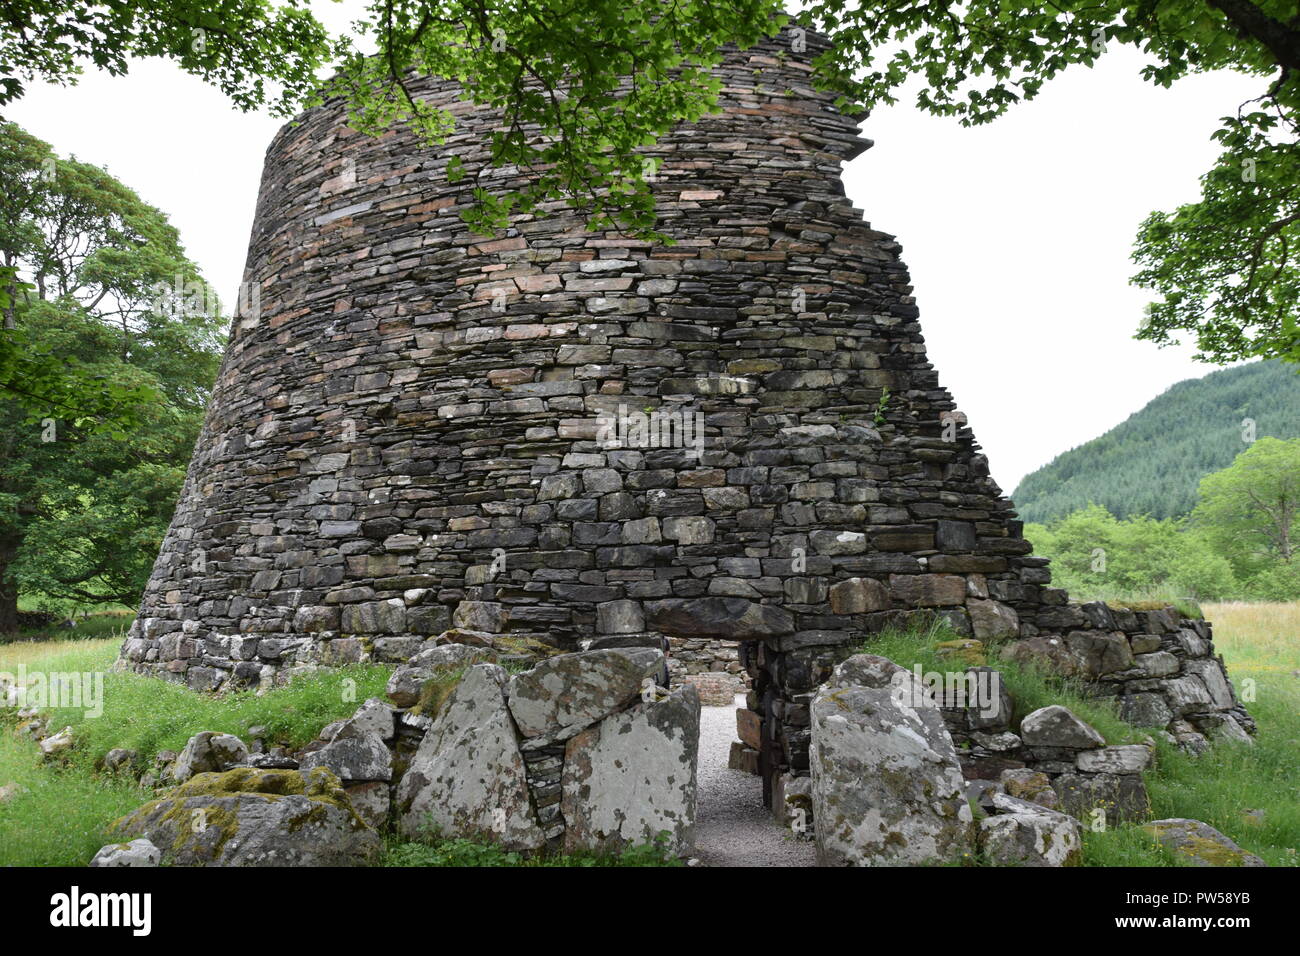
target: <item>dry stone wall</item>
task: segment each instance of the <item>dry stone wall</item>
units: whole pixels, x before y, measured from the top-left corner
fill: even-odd
[[[927,356],[899,243],[870,225],[844,195],[839,168],[870,145],[809,79],[816,38],[800,53],[781,35],[725,58],[720,113],[680,127],[649,151],[666,246],[584,229],[581,217],[558,207],[489,238],[472,234],[459,218],[470,189],[445,175],[453,155],[478,172],[496,116],[459,100],[454,83],[422,79],[417,93],[454,111],[460,125],[443,148],[424,149],[402,130],[374,139],[347,129],[342,104],[330,101],[281,130],[269,148],[246,269],[250,304],[237,319],[184,490],[122,655],[124,666],[206,690],[273,684],[307,668],[362,660],[401,661],[453,626],[562,649],[677,645],[701,653],[701,670],[721,670],[709,643],[737,640],[765,784],[807,775],[812,694],[866,634],[916,615],[940,615],[962,634],[983,640],[1024,639],[1045,654],[1074,660],[1151,719],[1237,713],[1204,625],[1158,627],[1070,605],[1031,545]],[[483,170],[485,184],[507,189],[525,174],[515,169]]]

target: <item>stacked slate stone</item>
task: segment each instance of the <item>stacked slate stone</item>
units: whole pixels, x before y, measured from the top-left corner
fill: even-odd
[[[699,695],[703,706],[711,706],[730,707],[734,706],[734,700],[740,689],[740,682],[731,674],[724,672],[711,672],[686,675],[680,683],[692,685]]]
[[[1113,699],[1121,716],[1132,725],[1163,730],[1185,749],[1201,753],[1213,738],[1248,742],[1257,727],[1237,698],[1221,656],[1215,655],[1210,621],[1184,618],[1172,607],[1141,611],[1110,607],[1100,602],[1074,606],[1065,602],[1065,591],[1045,587],[1041,593],[1054,604],[1038,613],[1040,633],[1011,645],[1006,652],[1014,659],[1040,663],[1057,672],[1084,680],[1095,695]]]
[[[733,685],[738,683],[746,691],[751,683],[749,676],[741,667],[737,643],[718,639],[702,639],[669,638],[669,670],[673,686],[686,682],[695,682],[699,687],[698,678],[707,675],[729,675]]]
[[[347,129],[343,103],[328,101],[281,130],[269,148],[245,274],[247,289],[182,495],[122,654],[124,666],[203,689],[271,685],[312,667],[359,660],[400,661],[451,625],[564,650],[738,640],[761,745],[757,758],[766,785],[808,774],[809,701],[835,665],[880,627],[935,613],[978,640],[1058,637],[1068,648],[1124,640],[1125,629],[1068,604],[1031,546],[927,356],[899,243],[871,226],[844,196],[839,167],[869,146],[830,95],[813,90],[810,63],[823,44],[782,34],[724,59],[720,113],[679,127],[646,153],[668,246],[585,229],[581,215],[556,205],[543,220],[524,215],[499,237],[473,235],[458,216],[472,202],[470,183],[510,190],[527,172],[484,168],[495,115],[464,102],[452,81],[418,80],[417,94],[454,112],[459,126],[443,147],[425,149],[405,130],[374,139]],[[1181,717],[1233,713],[1207,639],[1175,653],[1177,626],[1149,633],[1179,662],[1179,676],[1145,673],[1128,681],[1123,696],[1138,706],[1177,696]],[[454,156],[471,175],[453,184],[446,171]]]

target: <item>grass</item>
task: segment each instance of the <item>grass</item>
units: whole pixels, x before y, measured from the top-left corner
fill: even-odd
[[[107,841],[106,830],[111,823],[152,796],[129,781],[116,781],[94,772],[94,763],[114,746],[137,750],[147,764],[162,750],[179,751],[193,734],[206,730],[232,733],[247,739],[249,726],[265,726],[267,740],[298,748],[316,737],[326,724],[351,715],[368,696],[382,696],[390,669],[378,666],[353,666],[303,677],[259,697],[250,691],[217,698],[196,694],[180,686],[132,674],[103,674],[103,712],[90,718],[84,710],[50,709],[50,728],[72,727],[77,743],[65,767],[42,766],[36,743],[0,731],[0,785],[16,782],[27,791],[0,804],[0,865],[82,865]],[[0,671],[16,673],[21,663],[31,671],[88,673],[106,671],[116,658],[120,640],[112,639],[0,645]]]
[[[61,627],[58,622],[45,627],[25,628],[16,633],[0,635],[0,647],[16,644],[59,642],[71,640],[91,640],[103,638],[112,638],[120,644],[135,615],[129,610],[118,609],[101,611],[78,619],[74,628]]]
[[[504,850],[498,846],[466,840],[430,840],[426,842],[411,842],[392,838],[385,843],[382,865],[388,867],[675,867],[684,865],[682,861],[653,844],[631,847],[618,854],[574,853],[557,853],[528,855]]]
[[[1300,604],[1248,604],[1205,605],[1205,616],[1213,623],[1216,649],[1224,656],[1232,681],[1260,727],[1254,745],[1219,744],[1202,757],[1191,757],[1158,738],[1155,769],[1145,774],[1154,818],[1185,817],[1206,822],[1273,866],[1296,866],[1300,837],[1300,679],[1293,673],[1300,669]],[[1062,703],[1095,727],[1112,744],[1140,741],[1149,731],[1127,725],[1106,702],[1083,697],[1078,685],[1012,662],[993,660],[1015,702],[1015,719],[1047,703]],[[1084,832],[1084,864],[1092,866],[1174,866],[1186,864],[1157,844],[1137,823]],[[964,666],[940,655],[937,644],[957,636],[938,626],[923,632],[887,632],[870,640],[863,649],[910,667],[918,662],[925,670],[946,671]]]
[[[1072,601],[1079,603],[1102,601],[1115,608],[1123,608],[1135,611],[1154,610],[1172,605],[1185,618],[1199,619],[1205,616],[1202,606],[1193,598],[1166,587],[1157,587],[1137,593],[1121,592],[1086,581],[1082,582],[1061,582],[1056,585],[1068,589]]]
[[[16,782],[24,791],[0,805],[0,865],[83,865],[107,840],[106,827],[152,796],[129,780],[106,777],[93,771],[94,761],[113,747],[129,747],[149,760],[160,750],[179,750],[193,733],[212,729],[246,737],[249,725],[265,725],[268,738],[294,747],[306,744],[325,724],[350,715],[364,698],[382,695],[388,669],[366,665],[309,676],[259,697],[249,692],[218,698],[196,695],[179,686],[130,674],[104,674],[104,713],[96,719],[68,709],[52,712],[53,729],[72,726],[78,743],[66,767],[42,765],[34,742],[0,731],[0,786]],[[1146,776],[1155,817],[1183,816],[1205,821],[1272,865],[1295,865],[1300,832],[1300,677],[1300,604],[1206,604],[1206,615],[1215,627],[1215,642],[1260,728],[1255,746],[1223,745],[1196,759],[1159,741],[1157,767]],[[658,856],[655,847],[637,848],[617,857],[593,855],[545,855],[527,860],[492,846],[459,840],[403,841],[389,836],[383,860],[387,866],[638,866],[678,864]],[[1047,703],[1062,703],[1094,725],[1111,744],[1141,740],[1147,732],[1125,724],[1105,702],[1087,698],[1078,686],[1016,663],[996,662],[1016,703],[1016,717]],[[116,657],[126,616],[120,617],[107,638],[0,644],[0,671],[105,672]],[[1084,860],[1092,866],[1164,866],[1180,864],[1134,824],[1084,834]],[[941,672],[963,666],[943,656],[935,645],[956,636],[939,628],[919,633],[889,632],[873,638],[864,650]]]
[[[127,814],[148,800],[150,795],[129,780],[108,779],[81,769],[54,770],[40,766],[38,748],[31,742],[0,731],[0,783],[14,783],[23,788],[19,795],[0,804],[0,866],[24,866],[47,865],[84,866],[99,848],[109,841],[104,833],[111,822]]]
[[[1109,702],[1086,696],[1080,683],[1059,678],[1031,666],[995,658],[996,646],[988,645],[989,664],[999,671],[1003,684],[1013,700],[1013,724],[1032,711],[1050,704],[1062,704],[1094,726],[1110,744],[1139,743],[1148,735],[1121,720]],[[926,630],[889,630],[870,638],[861,648],[864,652],[883,656],[910,669],[918,663],[924,671],[941,672],[964,669],[967,663],[957,657],[943,656],[939,643],[960,640],[958,635],[941,622],[937,621]]]

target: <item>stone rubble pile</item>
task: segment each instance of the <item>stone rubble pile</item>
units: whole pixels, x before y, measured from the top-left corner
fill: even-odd
[[[1100,808],[1111,822],[1146,819],[1150,808],[1142,773],[1151,763],[1154,749],[1145,743],[1109,746],[1101,734],[1062,705],[1049,705],[1027,714],[1016,724],[1013,720],[1014,703],[992,667],[970,668],[966,673],[987,675],[985,686],[998,688],[996,698],[967,705],[942,707],[944,722],[956,745],[964,777],[974,784],[973,791],[1014,780],[1019,788],[1050,789],[1056,798],[1047,804],[1083,818]],[[1013,797],[1026,795],[1008,788]]]

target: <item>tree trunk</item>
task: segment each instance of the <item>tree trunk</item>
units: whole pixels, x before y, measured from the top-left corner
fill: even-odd
[[[9,571],[17,549],[16,542],[9,540],[0,540],[0,636],[18,632],[18,592],[16,584],[10,579]]]
[[[1280,66],[1289,71],[1300,69],[1300,32],[1290,28],[1285,22],[1274,19],[1249,0],[1209,0],[1209,5],[1219,10],[1242,36],[1254,39],[1267,48]]]

